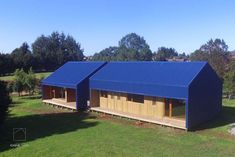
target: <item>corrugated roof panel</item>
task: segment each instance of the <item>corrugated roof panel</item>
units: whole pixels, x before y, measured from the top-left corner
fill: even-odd
[[[43,80],[42,81],[41,83],[45,85],[58,86],[62,87],[75,88],[80,82],[86,78],[95,71],[105,64],[105,62],[68,62],[66,63],[54,72],[49,76]]]
[[[183,98],[187,98],[187,88],[190,83],[207,63],[205,62],[110,62],[93,76],[90,79],[90,87],[93,88],[103,89],[115,91],[135,93],[139,94],[152,95],[156,95],[168,97]]]

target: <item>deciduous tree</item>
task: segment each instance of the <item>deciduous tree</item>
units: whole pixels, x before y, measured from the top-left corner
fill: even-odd
[[[229,56],[228,47],[225,42],[224,40],[218,39],[214,39],[216,40],[211,39],[205,44],[200,47],[200,48],[190,55],[190,59],[193,61],[208,61],[209,63],[216,72],[221,79],[222,79],[226,70],[226,68],[229,62]]]
[[[166,61],[166,59],[170,59],[174,57],[178,56],[178,55],[177,51],[173,48],[160,47],[156,53],[154,53],[153,58],[153,60],[160,61]]]
[[[224,80],[224,90],[229,96],[229,100],[235,93],[235,61],[232,61],[229,66],[229,68],[228,72],[225,73]]]

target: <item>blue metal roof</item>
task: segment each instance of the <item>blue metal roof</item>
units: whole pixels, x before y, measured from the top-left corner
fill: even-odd
[[[90,78],[90,88],[105,90],[116,91],[130,93],[140,94],[154,96],[160,96],[167,97],[184,99],[188,97],[188,87],[192,81],[207,63],[208,62],[110,62]]]
[[[101,67],[107,62],[68,62],[66,63],[54,72],[49,76],[43,80],[41,81],[42,85],[47,85],[63,87],[72,88],[76,88],[77,85],[82,81],[88,77]]]

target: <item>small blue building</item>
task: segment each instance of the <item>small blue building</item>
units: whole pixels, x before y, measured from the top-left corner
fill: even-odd
[[[94,74],[90,79],[90,101],[91,109],[96,111],[140,120],[185,129],[187,130],[196,127],[196,126],[213,118],[221,111],[222,105],[222,83],[221,81],[215,72],[207,62],[110,62]]]
[[[87,107],[87,102],[89,99],[89,78],[106,64],[106,62],[68,62],[62,66],[41,82],[42,92],[43,96],[42,97],[44,103],[47,103],[61,106],[77,110],[80,109],[86,109]]]

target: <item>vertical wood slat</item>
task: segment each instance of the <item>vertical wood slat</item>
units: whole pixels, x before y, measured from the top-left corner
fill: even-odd
[[[172,117],[172,100],[170,100],[169,109],[169,117]]]
[[[65,101],[68,102],[69,102],[68,97],[68,93],[67,88],[64,90],[65,94],[64,92],[65,96]]]

